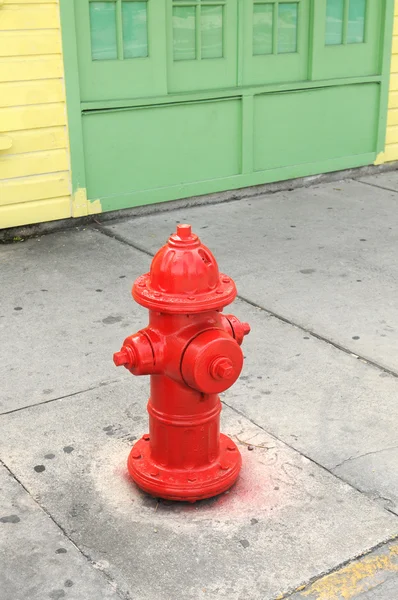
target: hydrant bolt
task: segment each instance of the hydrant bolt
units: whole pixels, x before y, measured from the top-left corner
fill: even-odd
[[[221,311],[235,299],[237,292],[234,282],[231,278],[219,272],[217,262],[208,248],[201,243],[188,224],[178,224],[176,231],[154,257],[149,273],[140,276],[133,285],[132,294],[135,301],[149,310],[149,325],[125,339],[121,350],[115,353],[113,359],[116,366],[124,366],[134,375],[150,375],[151,390],[147,408],[149,415],[149,432],[135,442],[128,459],[128,470],[131,477],[142,490],[156,497],[172,500],[193,502],[220,494],[228,490],[238,478],[242,461],[240,453],[233,440],[219,432],[221,405],[219,394],[232,386],[239,377],[243,364],[242,341],[251,328],[232,315],[223,315]]]
[[[212,376],[216,379],[229,379],[233,377],[233,363],[227,358],[220,357],[215,359],[211,365],[210,370]]]

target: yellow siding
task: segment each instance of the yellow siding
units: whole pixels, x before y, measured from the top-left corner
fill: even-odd
[[[389,102],[389,108],[387,124],[387,131],[385,152],[383,157],[383,161],[388,162],[398,160],[398,0],[395,0],[395,12],[393,38],[391,69],[390,89]]]
[[[59,0],[5,0],[0,7],[0,228],[71,217],[71,209],[69,153],[59,11]]]

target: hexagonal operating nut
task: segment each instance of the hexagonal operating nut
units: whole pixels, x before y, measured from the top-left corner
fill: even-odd
[[[114,354],[113,357],[114,364],[117,366],[125,366],[131,368],[135,365],[134,364],[132,353],[126,347],[122,347],[122,349]]]
[[[225,357],[217,357],[212,363],[210,367],[210,372],[213,378],[217,380],[228,379],[232,377],[234,373],[234,369],[233,364],[229,358]]]

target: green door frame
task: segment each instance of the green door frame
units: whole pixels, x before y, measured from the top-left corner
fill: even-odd
[[[187,92],[158,97],[100,101],[81,102],[77,41],[75,22],[75,6],[73,0],[60,0],[61,21],[70,148],[73,198],[77,198],[73,216],[80,216],[100,211],[96,209],[90,210],[90,202],[96,202],[97,198],[92,198],[84,205],[86,181],[85,158],[82,121],[84,113],[108,111],[118,111],[133,108],[202,101],[236,98],[242,100],[242,167],[240,175],[211,181],[191,183],[170,188],[145,191],[137,197],[137,202],[133,204],[127,197],[114,198],[111,205],[103,204],[103,210],[112,210],[197,195],[294,178],[318,173],[334,171],[373,163],[376,159],[378,154],[384,151],[386,134],[392,39],[394,15],[394,0],[385,0],[383,20],[383,38],[380,45],[380,75],[322,80],[310,79],[298,82],[238,87],[201,92]],[[253,127],[248,127],[253,121],[254,96],[259,94],[333,87],[357,84],[376,83],[380,85],[380,98],[376,148],[376,152],[324,161],[311,165],[312,170],[308,170],[308,165],[290,165],[286,167],[265,171],[255,172],[253,166]],[[315,50],[314,39],[309,40],[309,77],[311,77],[311,66],[314,62]],[[311,0],[311,21],[315,18],[314,2],[318,0]],[[238,14],[242,14],[242,3],[247,0],[239,0]],[[238,80],[242,69],[242,65],[238,63]]]

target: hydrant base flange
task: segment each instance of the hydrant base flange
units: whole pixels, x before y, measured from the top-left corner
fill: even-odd
[[[148,433],[142,437],[134,446],[128,458],[128,470],[132,478],[141,489],[152,496],[168,500],[194,502],[204,499],[213,497],[226,491],[237,481],[242,462],[240,453],[235,443],[224,434],[220,434],[220,452],[218,458],[207,466],[202,468],[182,469],[168,468],[155,463],[151,458],[150,449],[150,438]]]

